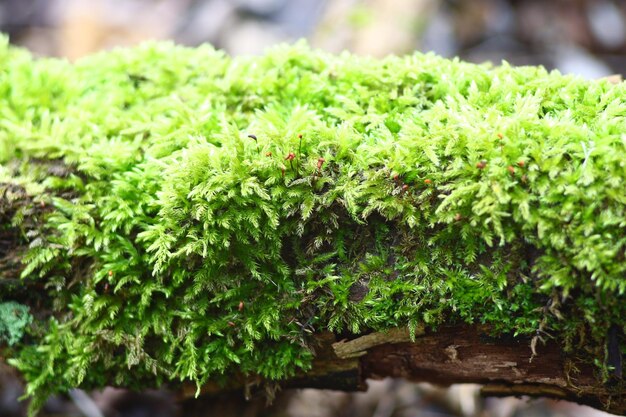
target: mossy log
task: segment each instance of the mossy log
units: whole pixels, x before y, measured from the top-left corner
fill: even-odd
[[[72,63],[56,59],[36,59],[2,41],[0,48],[0,334],[3,357],[25,378],[34,411],[50,394],[76,387],[122,386],[141,389],[166,383],[198,392],[261,384],[269,391],[276,384],[360,389],[368,377],[398,376],[441,383],[482,382],[490,395],[529,394],[571,399],[616,412],[625,412],[623,365],[626,276],[626,85],[605,80],[587,81],[534,67],[475,65],[422,54],[380,60],[314,51],[304,44],[278,47],[259,57],[232,58],[207,46],[187,49],[162,42],[103,53]]]

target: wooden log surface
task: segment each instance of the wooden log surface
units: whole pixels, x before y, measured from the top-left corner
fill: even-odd
[[[330,333],[317,335],[316,358],[310,371],[282,383],[283,388],[319,388],[349,391],[362,391],[367,389],[367,379],[400,378],[416,382],[428,382],[445,386],[457,383],[477,383],[483,385],[482,394],[488,396],[517,396],[546,397],[571,401],[620,415],[626,414],[626,396],[622,381],[613,381],[604,385],[599,384],[593,367],[578,360],[575,356],[564,352],[556,341],[536,344],[536,356],[531,348],[531,339],[506,336],[495,338],[490,336],[486,326],[452,326],[439,328],[436,332],[417,327],[413,342],[407,329],[392,329],[387,332],[373,333],[349,339],[341,339]],[[262,381],[243,378],[234,381],[228,388],[208,384],[201,393],[214,395],[228,389],[240,388],[245,385],[258,385]],[[182,398],[191,398],[195,393],[195,386],[185,386],[181,392]]]

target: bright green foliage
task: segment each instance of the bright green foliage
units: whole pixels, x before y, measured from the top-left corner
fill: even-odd
[[[558,338],[567,349],[580,349],[589,360],[604,363],[606,330],[612,323],[624,327],[626,278],[626,85],[586,81],[533,67],[521,68],[479,66],[422,54],[378,60],[313,51],[303,44],[275,48],[262,57],[230,58],[208,46],[192,49],[161,43],[99,54],[72,64],[57,59],[33,60],[27,53],[3,45],[0,50],[0,182],[27,189],[29,213],[17,208],[10,227],[20,232],[29,246],[22,260],[24,285],[45,283],[53,316],[41,318],[30,343],[18,346],[14,363],[30,382],[28,393],[41,400],[46,394],[75,386],[100,386],[111,383],[149,387],[164,381],[204,381],[228,379],[234,372],[279,380],[311,365],[310,333],[325,330],[352,333],[425,323],[433,328],[444,323],[489,323],[498,332]]]

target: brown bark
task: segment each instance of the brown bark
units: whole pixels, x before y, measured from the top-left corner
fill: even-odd
[[[564,352],[556,341],[538,345],[534,357],[531,348],[531,340],[527,338],[502,337],[496,338],[488,336],[488,328],[481,326],[442,327],[434,333],[418,327],[415,340],[411,341],[408,331],[404,329],[393,329],[388,332],[365,335],[349,340],[337,340],[333,334],[318,335],[319,346],[316,350],[316,358],[310,372],[283,383],[282,387],[310,387],[354,391],[367,389],[366,379],[381,379],[387,377],[403,378],[414,382],[429,382],[445,386],[455,383],[476,383],[483,384],[482,394],[489,396],[518,396],[547,397],[572,401],[617,414],[626,414],[626,391],[621,381],[605,385],[599,383],[593,367],[583,363],[574,356]],[[247,385],[257,385],[260,381],[242,380],[233,381],[231,388]],[[225,389],[216,386],[206,386],[203,394],[215,394]],[[195,393],[195,386],[182,391],[182,397],[188,398]]]

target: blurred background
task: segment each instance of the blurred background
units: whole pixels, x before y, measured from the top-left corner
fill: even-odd
[[[335,52],[346,50],[376,56],[407,53],[414,50],[433,51],[447,57],[456,56],[475,62],[506,60],[514,64],[538,64],[591,78],[626,72],[626,1],[618,0],[274,0],[0,0],[0,30],[9,33],[13,42],[25,46],[39,55],[78,58],[91,52],[122,45],[132,45],[146,39],[171,39],[190,46],[208,42],[233,54],[258,54],[272,44],[306,38],[315,46]]]
[[[626,1],[621,0],[139,0],[0,0],[0,31],[9,34],[12,43],[24,46],[39,56],[59,56],[74,60],[96,51],[135,44],[148,39],[171,39],[186,45],[196,45],[207,42],[232,54],[258,54],[273,44],[307,38],[312,45],[333,52],[347,51],[380,57],[389,54],[404,54],[415,50],[432,51],[447,57],[458,56],[467,61],[500,63],[503,59],[517,65],[539,65],[592,79],[626,72]],[[609,415],[570,403],[520,398],[486,399],[479,397],[479,386],[461,385],[446,389],[394,380],[371,381],[369,392],[356,394],[310,390],[280,392],[272,407],[267,408],[263,397],[244,402],[239,392],[226,399],[178,403],[168,390],[134,393],[113,389],[90,393],[76,390],[65,397],[51,398],[42,416],[121,417],[206,417],[210,416],[325,417],[345,416],[368,417],[444,417],[448,416],[515,417],[539,417],[556,416],[597,417]],[[16,401],[23,391],[19,381],[0,367],[0,417],[24,416],[24,404]]]

